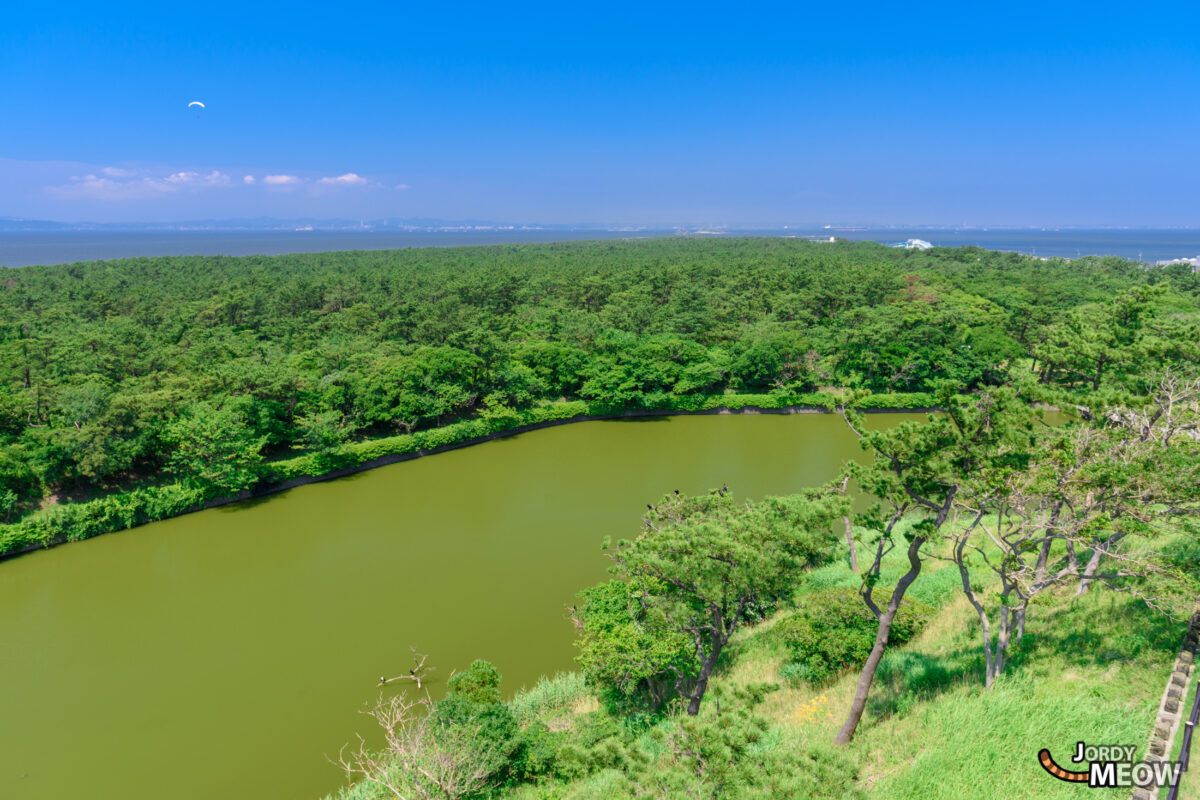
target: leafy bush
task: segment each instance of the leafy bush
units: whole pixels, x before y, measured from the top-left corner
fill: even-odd
[[[84,502],[55,505],[24,517],[17,522],[0,526],[0,553],[11,552],[33,545],[48,545],[61,541],[77,541],[107,532],[131,527],[199,508],[205,500],[205,491],[198,486],[179,484],[168,485],[134,490],[128,493],[111,495]]]
[[[238,468],[229,473],[229,457],[191,459],[193,464],[222,463],[224,471],[220,477],[209,476],[197,482],[189,474],[190,487],[179,484],[143,488],[90,501],[62,504],[28,514],[9,524],[0,524],[0,555],[30,546],[77,540],[174,516],[199,507],[205,500],[230,494],[236,489],[323,475],[335,470],[355,467],[385,456],[406,454],[467,442],[495,433],[543,422],[623,413],[628,407],[605,402],[578,400],[546,403],[529,409],[505,409],[499,413],[412,433],[348,443],[291,458],[267,462],[249,469],[257,460],[248,446],[239,451]],[[795,405],[825,407],[836,400],[829,394],[696,394],[678,395],[662,392],[644,394],[637,405],[658,410],[688,412],[719,409],[778,408]],[[928,395],[871,395],[862,402],[863,407],[916,407],[933,402]]]
[[[501,701],[501,676],[495,666],[486,660],[478,659],[466,670],[451,677],[447,684],[447,696],[435,704],[436,714],[445,726],[458,726],[470,731],[476,748],[487,755],[486,767],[492,783],[509,783],[525,779],[531,772],[546,768],[553,760],[554,743],[547,738],[548,731],[533,730],[526,733],[521,730],[509,706]]]
[[[822,683],[831,680],[843,670],[864,663],[874,643],[878,627],[877,620],[854,589],[837,587],[804,595],[802,609],[775,625],[774,633],[791,653],[792,662],[780,675],[792,681]],[[926,624],[933,609],[924,603],[905,600],[890,631],[889,645],[902,645],[912,639]]]
[[[447,683],[448,696],[461,698],[475,704],[483,705],[501,702],[500,684],[501,680],[500,673],[494,665],[484,659],[476,659],[465,672],[456,673]]]
[[[592,587],[579,594],[581,602],[575,613],[581,624],[577,660],[589,682],[601,690],[602,697],[612,705],[647,705],[655,708],[667,699],[675,681],[672,666],[681,671],[688,669],[692,657],[690,644],[684,635],[672,629],[660,610],[642,605],[640,599],[644,588],[621,580],[612,580]]]
[[[652,731],[651,735],[662,752],[657,758],[639,763],[629,771],[631,783],[639,789],[636,796],[729,798],[764,800],[789,800],[793,798],[857,798],[863,795],[855,785],[857,772],[852,761],[843,754],[812,750],[796,755],[776,750],[768,740],[768,723],[753,711],[771,685],[745,687],[721,698],[722,710],[718,715],[679,718]]]
[[[807,664],[800,662],[789,662],[782,665],[778,670],[779,676],[786,683],[793,686],[797,686],[803,683],[810,683],[815,682],[811,671]]]
[[[868,396],[857,403],[858,407],[869,409],[895,408],[908,409],[930,408],[937,406],[935,395],[928,393],[881,393]]]

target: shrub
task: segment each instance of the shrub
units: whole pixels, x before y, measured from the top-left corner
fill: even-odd
[[[501,701],[500,674],[494,665],[479,658],[467,670],[451,677],[447,684],[447,696],[435,704],[436,714],[444,726],[456,727],[469,732],[468,736],[486,757],[483,761],[492,782],[505,782],[511,780],[514,767],[522,744],[519,726],[508,705]]]
[[[643,606],[640,601],[642,587],[618,579],[592,586],[579,594],[582,601],[574,612],[581,625],[581,633],[576,642],[579,652],[576,659],[589,682],[598,689],[602,700],[611,706],[658,707],[670,696],[676,678],[670,667],[685,671],[690,663],[692,646],[680,632],[670,629],[660,610]]]
[[[494,665],[484,659],[476,659],[466,671],[457,674],[450,678],[447,684],[448,695],[459,697],[470,702],[481,705],[501,702],[500,673]]]
[[[509,766],[510,780],[516,782],[528,781],[550,773],[554,770],[559,751],[567,738],[563,733],[552,732],[542,721],[535,721],[516,734],[516,740]]]
[[[735,691],[732,697],[723,697],[721,714],[678,718],[653,730],[650,735],[659,750],[657,757],[628,767],[634,786],[653,787],[653,796],[723,798],[742,800],[782,800],[786,798],[833,799],[861,798],[864,794],[855,786],[857,772],[853,761],[844,754],[812,750],[793,752],[774,749],[767,721],[754,712],[769,684]]]
[[[781,666],[778,671],[780,678],[789,685],[794,686],[798,686],[803,683],[809,683],[814,682],[812,674],[809,668],[806,664],[799,662],[790,662]]]
[[[859,408],[907,408],[914,409],[935,407],[937,405],[935,395],[928,393],[882,393],[868,396],[857,403]]]
[[[179,484],[168,484],[98,498],[84,502],[55,505],[28,515],[14,523],[0,526],[0,553],[10,552],[35,544],[47,545],[60,541],[77,541],[101,534],[176,515],[201,506],[206,493],[198,486]]]
[[[837,587],[805,594],[801,610],[774,626],[774,633],[791,653],[792,662],[781,671],[781,676],[793,681],[821,683],[831,680],[843,670],[864,663],[874,643],[878,627],[877,620],[854,589]],[[905,601],[896,617],[889,639],[890,644],[901,645],[912,639],[925,625],[933,609],[923,603]]]

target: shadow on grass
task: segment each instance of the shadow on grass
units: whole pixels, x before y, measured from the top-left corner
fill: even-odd
[[[1011,647],[1004,672],[1007,676],[1067,667],[1103,668],[1116,663],[1158,658],[1169,664],[1181,643],[1185,624],[1148,608],[1136,598],[1105,592],[1082,598],[1063,598],[1054,608],[1038,609],[1027,621],[1027,631],[1022,640]],[[917,650],[895,649],[886,653],[878,669],[868,709],[875,718],[904,713],[920,701],[936,697],[959,686],[984,686],[985,664],[980,626],[974,617],[954,639],[955,648],[933,655]]]
[[[886,717],[907,712],[918,702],[934,698],[959,686],[975,684],[982,686],[984,675],[984,661],[981,649],[963,647],[934,656],[923,652],[898,649],[887,653],[879,665],[868,706],[868,713],[875,718]]]
[[[1170,660],[1179,648],[1186,624],[1146,607],[1139,599],[1095,589],[1096,596],[1072,600],[1046,613],[1033,613],[1028,620],[1026,635],[1010,656],[1009,669],[1027,668],[1048,657],[1053,657],[1073,666],[1105,666],[1111,663],[1158,655]]]

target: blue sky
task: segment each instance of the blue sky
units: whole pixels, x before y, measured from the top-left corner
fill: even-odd
[[[0,215],[67,220],[126,221],[266,216],[471,218],[518,222],[742,225],[853,222],[900,224],[1200,226],[1200,11],[1195,3],[829,3],[277,4],[10,4],[0,29]],[[207,104],[199,115],[185,107],[194,99]]]

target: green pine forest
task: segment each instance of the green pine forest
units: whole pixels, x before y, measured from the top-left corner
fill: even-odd
[[[548,419],[646,409],[692,410],[722,406],[829,405],[843,390],[868,390],[879,407],[925,407],[939,380],[955,381],[966,393],[1019,380],[1076,396],[1105,391],[1145,392],[1147,376],[1161,366],[1196,361],[1199,279],[1186,266],[1148,267],[1113,258],[1050,261],[968,248],[910,252],[868,243],[819,243],[782,239],[679,239],[241,257],[149,258],[6,270],[0,289],[0,552],[94,535],[193,509],[206,501],[298,476],[319,474],[389,454],[426,449]]]
[[[1152,266],[1114,258],[1046,259],[968,248],[909,251],[872,244],[758,238],[675,239],[243,257],[149,258],[5,270],[0,289],[0,553],[94,536],[390,455],[420,452],[542,423],[625,413],[806,406],[843,416],[866,455],[825,484],[749,502],[725,486],[697,496],[671,494],[630,513],[642,523],[611,534],[611,579],[581,590],[565,614],[576,630],[577,669],[515,692],[485,658],[451,674],[437,699],[417,691],[386,692],[372,710],[377,736],[339,755],[348,783],[339,800],[394,798],[1068,798],[1077,788],[1043,774],[1033,755],[1044,745],[1067,758],[1075,741],[1145,743],[1200,585],[1200,278],[1188,265]],[[923,419],[880,428],[863,424],[866,411],[935,409]]]

